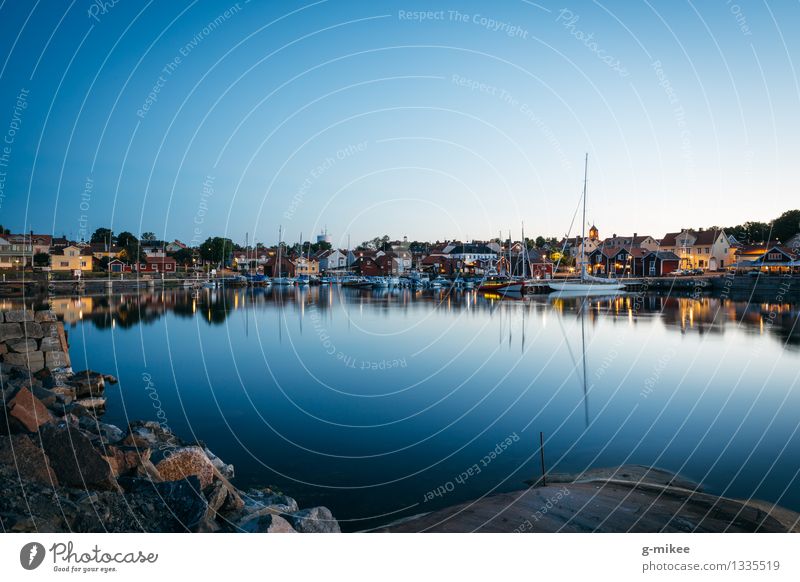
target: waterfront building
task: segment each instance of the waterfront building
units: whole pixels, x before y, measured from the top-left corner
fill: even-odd
[[[668,233],[661,241],[660,250],[674,252],[681,259],[681,268],[692,269],[698,268],[713,271],[721,270],[732,263],[734,252],[724,230],[716,229],[705,230],[701,228],[697,230],[683,228],[680,232]]]

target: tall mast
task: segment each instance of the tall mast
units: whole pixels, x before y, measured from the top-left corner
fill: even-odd
[[[587,180],[588,170],[588,153],[585,154],[585,170],[583,190],[583,212],[582,223],[581,246],[581,280],[585,279],[586,272],[585,255],[585,235],[586,213]]]
[[[521,225],[522,249],[522,278],[525,279],[526,275],[526,258],[527,246],[524,233],[524,220]]]
[[[279,237],[278,242],[277,265],[277,270],[278,272],[277,277],[280,277],[281,267],[281,247],[282,229],[282,225],[279,225]]]

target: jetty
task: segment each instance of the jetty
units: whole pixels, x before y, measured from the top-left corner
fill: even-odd
[[[576,475],[547,474],[545,485],[539,480],[526,489],[493,495],[396,522],[376,531],[412,533],[428,532],[451,533],[482,532],[507,533],[606,532],[620,533],[693,532],[717,533],[728,532],[800,532],[800,514],[765,501],[732,499],[703,492],[701,486],[667,471],[639,465],[625,465],[613,468],[589,470]]]

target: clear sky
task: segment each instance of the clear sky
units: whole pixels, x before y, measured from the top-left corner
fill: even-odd
[[[485,238],[525,226],[527,235],[562,236],[568,229],[581,191],[583,152],[589,152],[589,219],[606,235],[637,232],[657,236],[682,228],[770,219],[798,205],[797,169],[800,135],[798,70],[800,2],[685,2],[681,0],[537,3],[524,0],[482,1],[178,1],[0,0],[0,223],[10,229],[80,236],[102,226],[188,241],[216,235],[274,243],[281,224],[290,243],[326,228],[341,245],[385,234],[412,239]]]

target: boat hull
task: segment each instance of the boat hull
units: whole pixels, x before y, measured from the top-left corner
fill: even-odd
[[[489,292],[503,294],[521,294],[524,292],[525,284],[521,282],[508,282],[510,283],[482,285],[477,289],[481,292]]]
[[[548,285],[551,290],[557,293],[563,292],[572,294],[595,295],[605,295],[623,291],[625,286],[619,283],[610,283],[584,282],[577,281],[573,282],[549,282]]]

